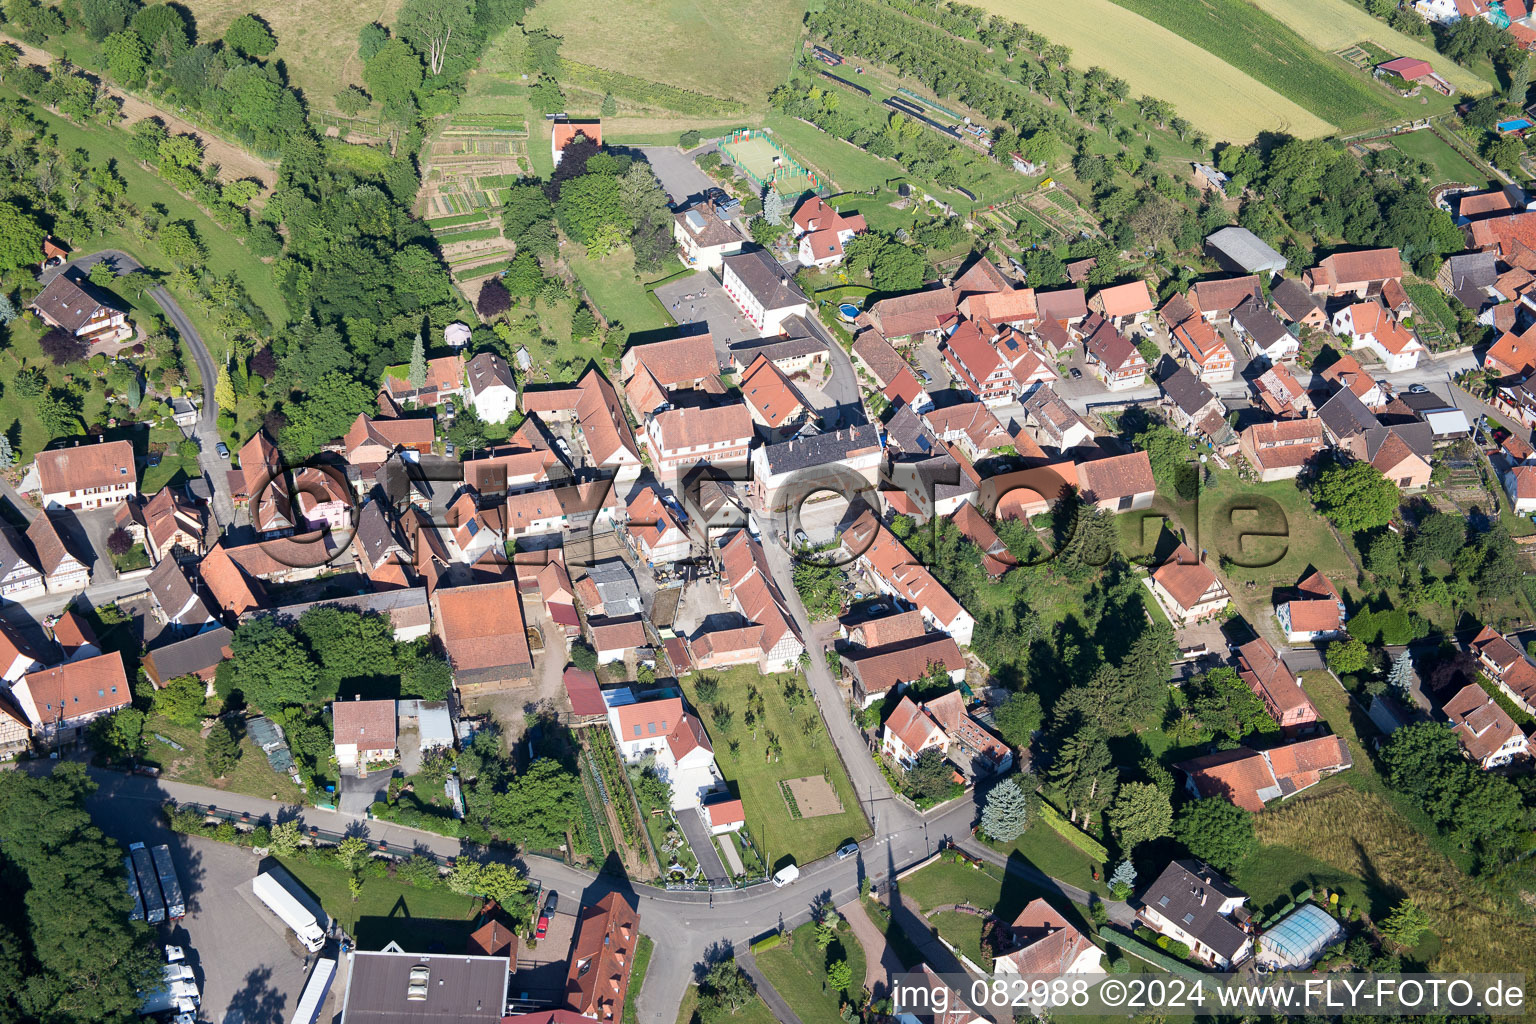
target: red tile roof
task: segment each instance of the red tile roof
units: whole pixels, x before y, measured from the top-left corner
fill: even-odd
[[[43,726],[68,722],[127,706],[132,698],[120,653],[114,652],[66,663],[27,674],[15,688],[22,706],[38,716],[33,725]]]
[[[1154,310],[1155,303],[1145,281],[1139,280],[1128,283],[1101,289],[1097,294],[1105,317],[1117,318],[1133,316]]]
[[[807,408],[807,403],[793,382],[766,356],[758,355],[741,377],[739,385],[744,401],[772,428],[777,429]]]
[[[437,630],[456,675],[462,673],[471,682],[477,682],[476,674],[491,676],[502,671],[504,678],[528,675],[532,667],[518,585],[516,579],[455,587],[439,587],[434,594]]]
[[[386,751],[395,750],[397,743],[396,701],[392,700],[352,700],[338,699],[331,705],[335,745],[355,744],[360,751],[375,750]]]
[[[566,1008],[605,1022],[615,1022],[621,1018],[639,933],[636,909],[622,893],[611,892],[582,910],[571,954],[566,981]]]
[[[36,457],[40,487],[44,494],[57,494],[94,488],[113,487],[136,482],[135,462],[132,445],[129,441],[112,441],[98,444],[82,444],[41,452]]]

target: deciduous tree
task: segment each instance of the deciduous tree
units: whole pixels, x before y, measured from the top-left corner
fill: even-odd
[[[1208,797],[1186,805],[1177,819],[1175,835],[1196,857],[1224,871],[1233,869],[1253,851],[1257,844],[1251,813],[1221,798]]]

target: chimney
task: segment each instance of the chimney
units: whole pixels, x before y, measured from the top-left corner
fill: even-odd
[[[356,702],[360,701],[361,697],[360,694],[355,694],[354,697],[354,701]]]

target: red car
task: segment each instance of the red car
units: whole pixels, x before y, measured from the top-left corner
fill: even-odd
[[[545,939],[550,921],[556,910],[558,899],[558,894],[552,890],[544,905],[537,922],[535,938],[541,940]]]

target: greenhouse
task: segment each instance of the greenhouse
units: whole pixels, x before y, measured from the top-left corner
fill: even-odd
[[[1316,961],[1323,951],[1343,937],[1344,932],[1339,923],[1318,904],[1309,902],[1297,909],[1260,936],[1261,951],[1256,959],[1261,964],[1280,970],[1306,968]]]

